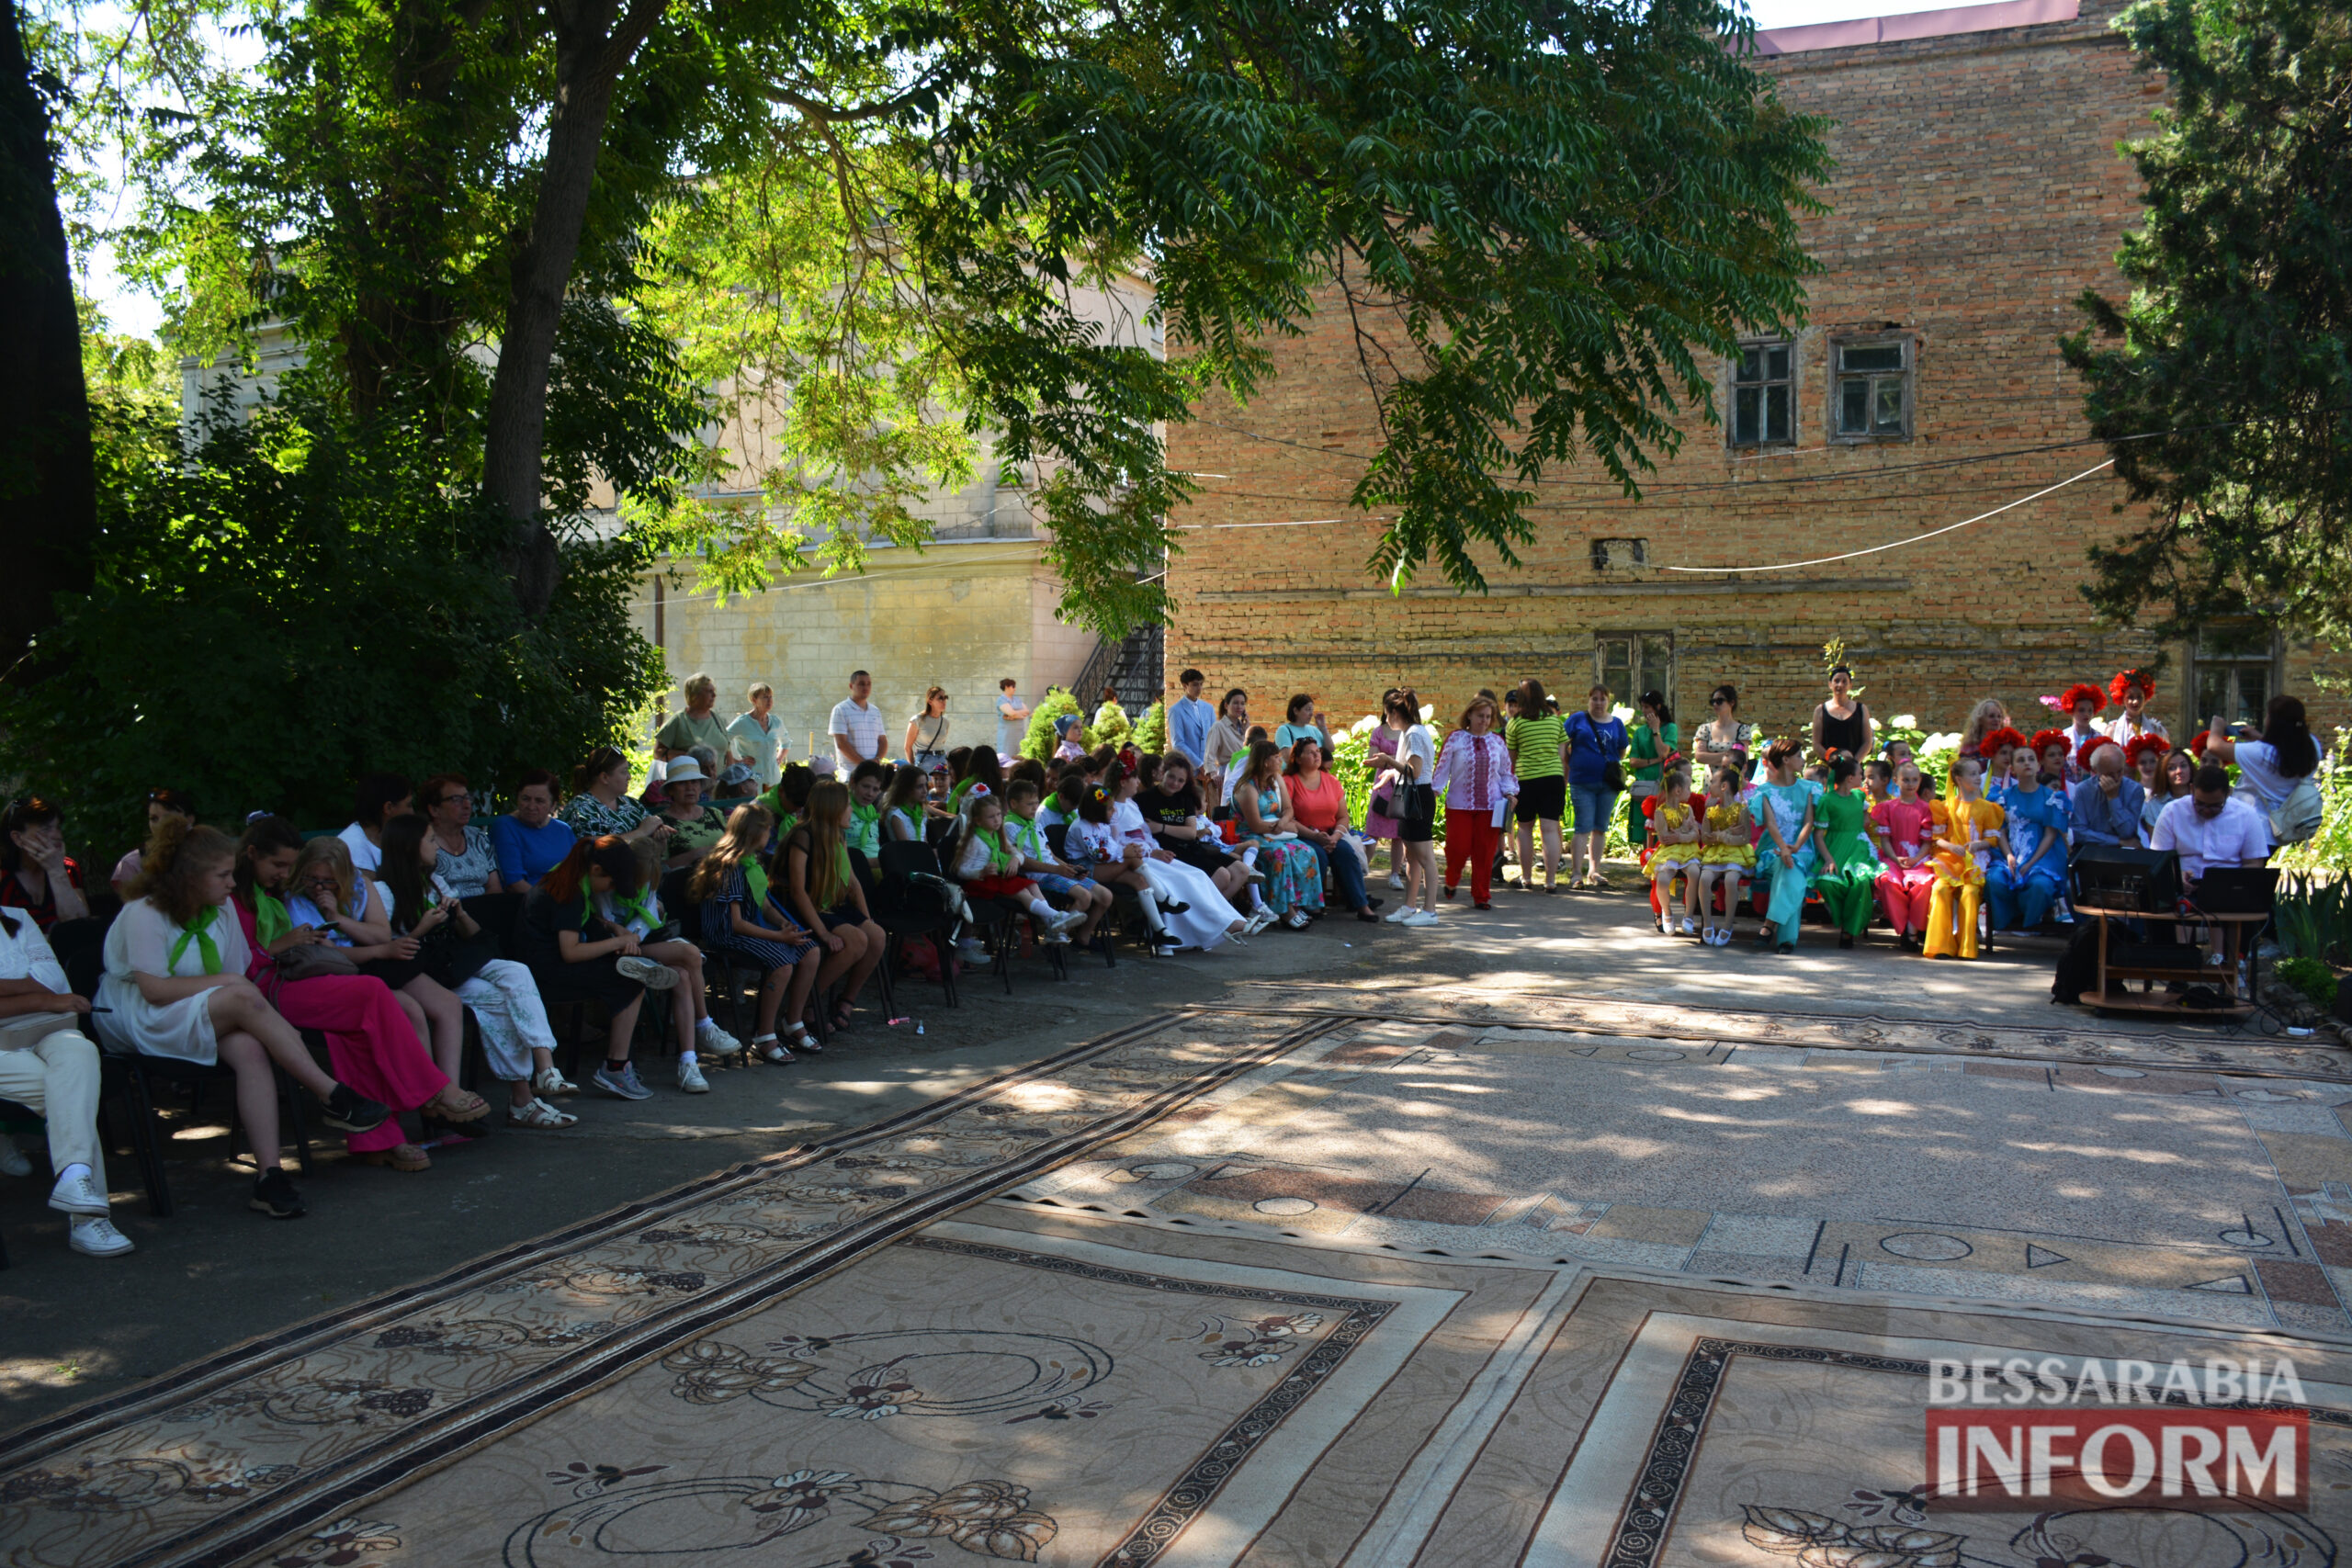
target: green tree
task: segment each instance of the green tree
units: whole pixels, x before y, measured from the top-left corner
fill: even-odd
[[[2086,591],[2098,613],[2123,622],[2151,614],[2160,632],[2175,636],[2216,615],[2257,612],[2338,642],[2352,632],[2352,21],[2343,8],[2292,0],[2147,0],[2117,18],[2144,70],[2161,72],[2173,97],[2155,135],[2127,149],[2145,185],[2146,226],[2125,240],[2118,260],[2134,292],[2120,303],[2086,292],[2081,302],[2092,327],[2064,344],[2065,361],[2084,376],[2091,427],[2109,446],[2131,502],[2154,514],[2113,545],[2093,547],[2094,579]]]

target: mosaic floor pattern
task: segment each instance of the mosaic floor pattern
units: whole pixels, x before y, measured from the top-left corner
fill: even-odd
[[[440,1279],[233,1349],[141,1389],[0,1439],[0,1562],[17,1568],[712,1562],[905,1568],[986,1563],[1668,1568],[1777,1562],[1900,1568],[2335,1563],[2352,1534],[2352,1335],[2336,1292],[2352,1284],[2352,1086],[2309,1078],[1737,1039],[1486,1023],[1194,1010],[1103,1038],[871,1129],[720,1174]],[[1917,1496],[1928,1361],[1937,1356],[2243,1357],[2294,1357],[2313,1407],[2313,1487],[2306,1507],[2256,1516],[2102,1509],[1931,1517]]]

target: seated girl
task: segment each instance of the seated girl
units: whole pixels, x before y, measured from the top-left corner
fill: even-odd
[[[1717,766],[1711,774],[1702,832],[1702,865],[1691,883],[1689,895],[1698,905],[1701,941],[1708,945],[1725,946],[1732,941],[1743,888],[1756,863],[1755,823],[1740,795],[1745,783],[1741,765],[1727,763]]]
[[[650,977],[675,986],[676,972],[645,958],[639,937],[604,913],[616,894],[625,897],[636,891],[643,874],[630,842],[613,834],[578,840],[563,862],[546,874],[526,901],[514,938],[547,1006],[597,1002],[607,1009],[605,1060],[590,1080],[604,1091],[631,1101],[650,1099],[652,1091],[640,1081],[630,1056]]]
[[[2063,890],[2067,863],[2066,834],[2070,815],[2062,791],[2044,782],[2036,752],[2019,748],[2013,758],[2011,784],[1999,806],[2003,813],[2003,836],[1992,854],[1984,891],[1995,931],[2031,931],[2041,926]]]
[[[332,1077],[316,1064],[293,1024],[274,1009],[247,974],[254,956],[230,900],[236,883],[237,845],[220,831],[171,816],[158,825],[142,852],[141,869],[125,887],[130,899],[107,931],[93,1017],[102,1043],[110,1049],[205,1066],[226,1065],[234,1075],[238,1111],[259,1171],[248,1206],[275,1219],[302,1214],[304,1204],[281,1167],[276,1068],[322,1101],[325,1123],[360,1137],[390,1124],[397,1143],[399,1127],[388,1107]]]
[[[782,841],[770,863],[769,876],[795,919],[816,938],[824,953],[815,985],[821,991],[840,983],[830,1029],[838,1032],[851,1027],[858,996],[886,953],[886,933],[872,919],[865,897],[849,864],[846,840],[853,799],[847,786],[828,779],[811,788],[805,819]]]
[[[1220,830],[1204,811],[1199,786],[1190,761],[1178,751],[1162,756],[1148,788],[1137,793],[1133,801],[1160,848],[1169,852],[1176,860],[1204,872],[1229,901],[1238,903],[1255,874],[1238,857],[1226,851]]]
[[[882,833],[891,841],[922,843],[928,809],[928,780],[923,772],[910,765],[899,767],[889,779],[880,804],[880,822]]]
[[[755,1006],[756,1030],[748,1048],[751,1057],[776,1066],[793,1062],[795,1051],[811,1055],[822,1051],[803,1022],[822,966],[817,941],[767,896],[767,877],[758,870],[768,847],[771,820],[764,807],[752,803],[736,807],[720,840],[696,866],[686,886],[686,900],[700,909],[703,948],[742,959],[763,973]],[[778,1034],[779,1010],[784,1018],[783,1039]]]
[[[669,868],[653,842],[640,840],[630,841],[640,869],[635,891],[601,894],[596,902],[597,912],[637,938],[641,945],[640,960],[655,967],[647,971],[644,981],[650,991],[675,990],[671,1003],[681,1041],[694,1041],[680,1051],[680,1081],[686,1092],[704,1092],[691,1084],[702,1075],[684,1072],[705,1053],[722,1059],[740,1056],[745,1048],[708,1012],[707,983],[701,952],[666,908],[658,892]]]
[[[1141,851],[1137,865],[1154,889],[1167,920],[1167,930],[1177,944],[1207,950],[1227,937],[1246,934],[1250,923],[1233,906],[1208,874],[1182,862],[1158,841],[1135,802],[1139,790],[1140,777],[1114,761],[1106,779],[1110,799],[1109,823],[1123,851]]]
[[[1662,923],[1672,926],[1673,884],[1679,875],[1685,880],[1679,934],[1690,937],[1699,934],[1698,910],[1699,873],[1705,863],[1702,837],[1702,825],[1690,800],[1690,776],[1679,769],[1667,772],[1662,782],[1662,795],[1649,823],[1657,841],[1646,868],[1657,892]]]
[[[1170,931],[1154,884],[1143,868],[1148,857],[1142,846],[1126,843],[1112,824],[1113,803],[1108,792],[1098,784],[1084,784],[1079,800],[1077,816],[1065,827],[1063,860],[1080,869],[1090,880],[1110,888],[1125,888],[1136,894],[1155,956],[1170,957],[1179,950],[1175,934]]]
[[[578,1092],[553,1065],[557,1042],[536,982],[527,965],[497,955],[496,944],[469,915],[437,867],[443,847],[425,817],[412,815],[384,824],[380,871],[389,899],[391,932],[418,942],[417,959],[425,979],[473,1011],[492,1075],[509,1087],[508,1126],[557,1131],[574,1125],[579,1118],[554,1107],[541,1095]]]
[[[149,790],[146,799],[145,817],[147,830],[151,835],[164,816],[176,816],[192,824],[198,816],[193,801],[185,792],[167,786]],[[142,849],[135,846],[119,860],[110,875],[110,886],[119,899],[125,886],[141,870]]]
[[[862,882],[871,890],[878,878],[882,836],[883,799],[889,782],[890,766],[871,758],[853,769],[848,780],[853,797],[852,823],[847,840]],[[755,865],[765,859],[763,853],[747,863]],[[773,841],[772,825],[768,838]]]
[[[1882,911],[1897,934],[1899,945],[1905,951],[1917,952],[1928,927],[1930,902],[1936,878],[1929,863],[1936,829],[1934,807],[1922,794],[1922,774],[1917,763],[1906,760],[1895,770],[1895,796],[1871,808],[1871,821],[1881,869],[1872,885]]]
[[[1860,770],[1851,755],[1839,751],[1828,761],[1831,787],[1815,805],[1815,844],[1821,860],[1812,881],[1839,931],[1838,947],[1849,950],[1866,932],[1871,913],[1873,889],[1880,867],[1869,829],[1869,804],[1857,787]]]
[[[1963,754],[1953,761],[1950,773],[1951,797],[1937,807],[1939,830],[1934,852],[1935,885],[1930,897],[1928,931],[1922,947],[1928,957],[1975,958],[1979,951],[1978,914],[1983,899],[1987,859],[2002,843],[2003,807],[1984,796],[1981,784],[1982,765],[1977,758]]]
[[[1055,911],[1038,883],[1023,874],[1029,858],[1012,844],[1005,830],[1004,798],[976,783],[967,794],[963,828],[957,838],[956,863],[950,871],[970,898],[1008,900],[1026,909],[1043,942],[1068,943],[1070,930],[1086,922],[1083,913]]]

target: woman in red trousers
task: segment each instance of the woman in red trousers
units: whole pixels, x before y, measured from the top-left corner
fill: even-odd
[[[1446,738],[1433,779],[1439,798],[1445,803],[1445,896],[1453,897],[1465,861],[1469,863],[1475,908],[1489,909],[1492,869],[1504,832],[1496,821],[1499,807],[1518,795],[1519,784],[1508,748],[1498,732],[1498,716],[1493,699],[1481,695],[1473,699],[1462,715],[1460,728]]]
[[[294,928],[278,896],[290,877],[302,840],[283,818],[263,817],[250,824],[239,846],[233,902],[254,957],[250,975],[281,1015],[297,1027],[319,1030],[326,1038],[333,1074],[357,1092],[390,1106],[395,1113],[372,1132],[351,1134],[347,1146],[357,1160],[406,1171],[425,1170],[431,1163],[424,1150],[406,1141],[397,1111],[414,1109],[448,1122],[469,1122],[488,1116],[488,1102],[456,1085],[435,1064],[389,987],[379,978],[359,975],[328,975],[288,982],[276,978],[276,953],[317,940],[305,929]]]

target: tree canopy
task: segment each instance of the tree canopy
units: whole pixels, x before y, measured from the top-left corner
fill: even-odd
[[[649,542],[694,547],[721,587],[745,588],[801,562],[854,567],[870,536],[921,542],[911,498],[967,475],[984,441],[1048,514],[1069,615],[1112,630],[1163,613],[1150,573],[1188,481],[1166,469],[1161,432],[1217,396],[1250,397],[1269,374],[1268,344],[1327,309],[1349,313],[1384,427],[1356,502],[1396,516],[1370,567],[1398,581],[1431,564],[1464,586],[1532,537],[1532,485],[1550,467],[1590,459],[1630,489],[1712,393],[1700,364],[1744,332],[1794,324],[1808,268],[1795,226],[1826,165],[1817,123],[1784,110],[1745,53],[1745,15],[1714,0],[1155,0],[1137,6],[995,0],[218,0],[257,30],[259,69],[193,71],[159,44],[146,79],[165,101],[137,124],[146,201],[129,240],[152,277],[188,285],[181,331],[209,347],[266,313],[288,321],[312,351],[323,404],[411,429],[453,482],[476,488],[514,524],[506,558],[526,615],[545,605],[557,570],[548,528],[609,479]],[[1084,308],[1084,288],[1139,277],[1178,351],[1163,359]],[[750,407],[775,416],[755,452],[723,444]],[[690,500],[696,488],[760,492],[759,504],[716,507]]]
[[[2154,136],[2128,149],[2145,184],[2146,226],[2125,241],[2118,259],[2133,292],[2123,301],[2084,296],[2090,329],[2064,343],[2066,361],[2085,377],[2091,427],[2109,445],[2134,510],[2148,502],[2154,519],[2092,554],[2096,576],[2086,591],[2098,612],[2122,621],[2150,615],[2171,635],[2217,616],[2257,614],[2340,643],[2352,634],[2352,20],[2343,8],[2288,0],[2146,0],[2117,19],[2145,69],[2162,72],[2173,96]]]

